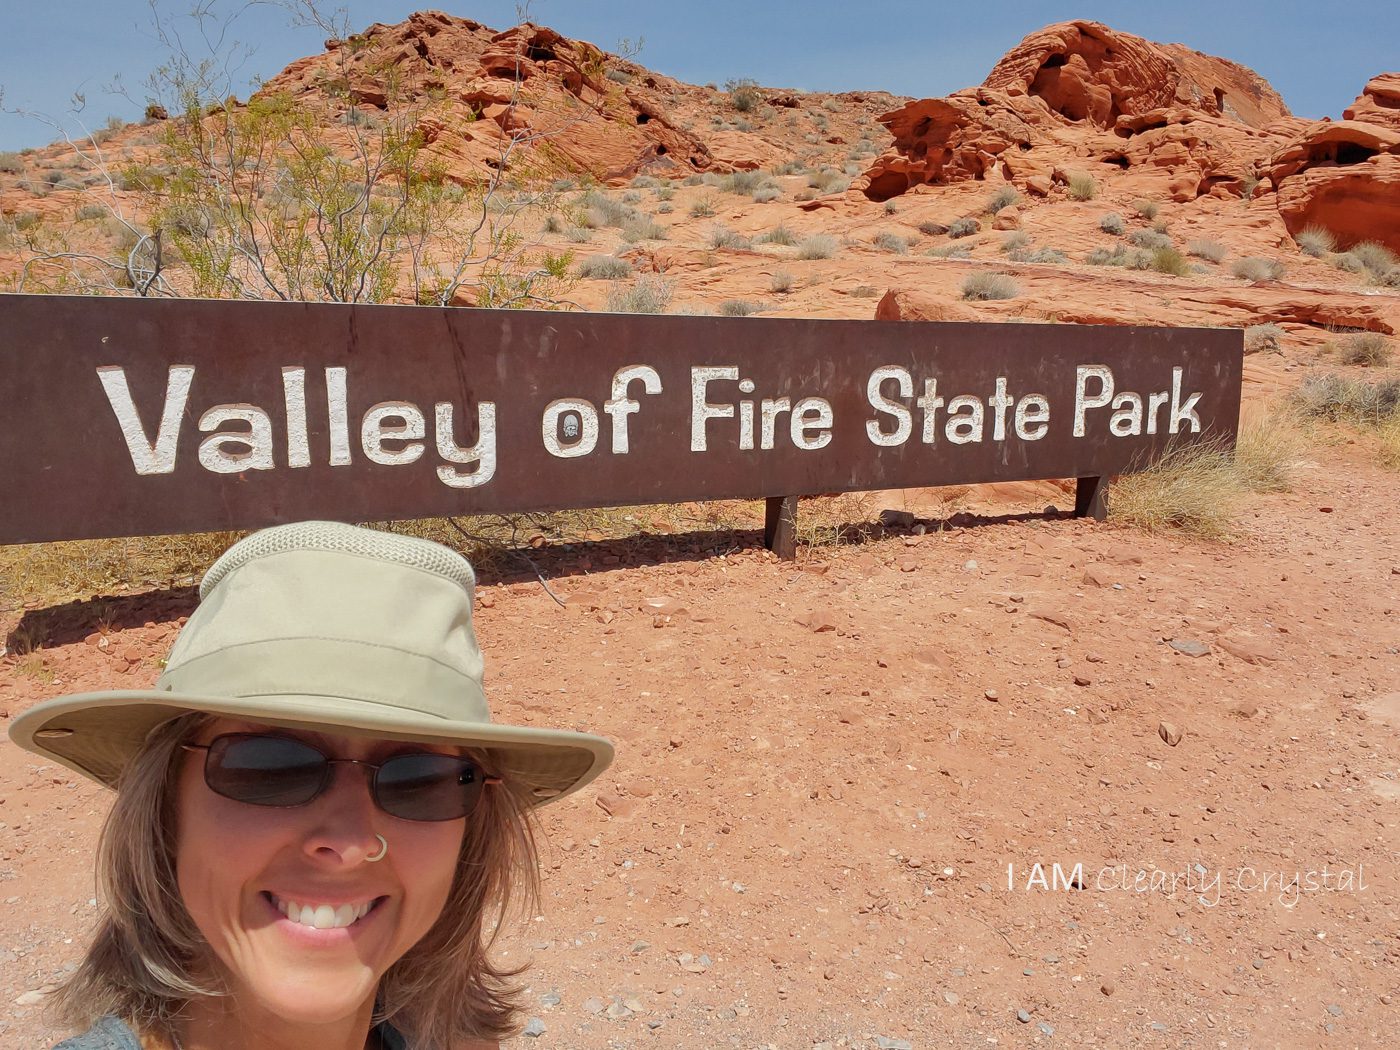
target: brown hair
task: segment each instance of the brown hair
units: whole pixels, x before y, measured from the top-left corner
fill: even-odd
[[[56,1023],[84,1029],[102,1015],[113,1014],[143,1030],[171,1037],[174,1020],[191,998],[226,994],[218,985],[212,952],[181,901],[175,870],[174,786],[182,747],[208,719],[192,712],[155,728],[118,781],[116,799],[103,826],[96,857],[97,889],[103,906],[92,943],[75,973],[55,992],[49,1008]],[[524,907],[535,907],[539,894],[534,812],[528,801],[528,786],[511,779],[507,770],[492,769],[489,753],[473,754],[490,772],[507,777],[501,786],[485,792],[464,833],[456,874],[441,915],[425,936],[387,970],[380,982],[375,1020],[390,1019],[415,1048],[445,1048],[467,1038],[500,1039],[515,1032],[520,986],[513,981],[526,968],[495,966],[489,955],[514,895],[523,893]]]

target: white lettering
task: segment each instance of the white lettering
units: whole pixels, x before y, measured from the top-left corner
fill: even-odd
[[[1121,437],[1140,435],[1142,431],[1143,413],[1142,398],[1135,392],[1125,391],[1116,395],[1113,401],[1114,411],[1111,416],[1109,426],[1110,431],[1114,436]]]
[[[478,440],[470,449],[456,445],[454,425],[454,406],[449,402],[440,402],[435,405],[435,434],[438,454],[447,462],[462,465],[477,464],[475,472],[465,474],[447,466],[439,466],[435,472],[442,483],[453,488],[476,488],[490,481],[496,471],[496,405],[492,402],[487,401],[478,403]]]
[[[178,365],[169,367],[165,398],[154,442],[149,440],[131,396],[124,369],[119,366],[100,366],[96,370],[126,443],[135,470],[138,475],[166,474],[174,472],[178,445],[180,421],[184,413],[195,371],[193,366]]]
[[[1017,438],[1026,441],[1040,440],[1048,432],[1049,406],[1048,398],[1041,394],[1028,394],[1017,403],[1014,415],[1014,431]]]
[[[1114,380],[1112,372],[1106,365],[1089,365],[1076,367],[1076,391],[1074,415],[1073,436],[1084,437],[1086,433],[1085,414],[1088,409],[1099,408],[1109,404],[1114,392]],[[1093,398],[1087,397],[1087,384],[1090,379],[1098,379],[1100,384],[1100,393]]]
[[[294,468],[306,468],[311,464],[305,390],[305,369],[300,367],[284,367],[282,371],[287,427],[287,450],[288,466]]]
[[[546,406],[542,421],[542,436],[545,447],[550,454],[560,458],[576,458],[590,454],[596,446],[599,430],[597,413],[592,403],[583,399],[558,399]],[[561,419],[566,441],[560,441]]]
[[[351,463],[349,436],[347,390],[346,385],[346,369],[342,367],[325,368],[329,422],[330,466],[347,465]]]
[[[809,397],[798,401],[793,407],[790,422],[790,435],[794,445],[805,450],[816,450],[824,447],[832,441],[830,429],[833,424],[833,415],[830,403],[825,399],[818,397]],[[806,434],[808,430],[818,430],[823,431],[810,437]]]
[[[984,424],[984,408],[980,398],[970,395],[960,395],[951,399],[947,406],[949,415],[945,427],[945,435],[950,442],[958,444],[981,441]],[[965,410],[967,415],[960,415]]]
[[[417,461],[424,452],[425,423],[424,416],[417,406],[408,402],[383,402],[369,408],[362,421],[361,442],[364,453],[373,462],[384,465],[406,465]],[[398,450],[386,449],[383,445],[384,440],[409,442]],[[402,421],[390,425],[389,420]]]
[[[209,433],[225,422],[244,422],[250,428],[245,432],[218,432],[205,439],[199,447],[198,457],[200,464],[211,472],[225,474],[240,473],[247,470],[274,470],[272,426],[269,416],[262,408],[248,404],[215,405],[202,415],[198,425],[201,432]],[[242,446],[242,450],[231,449],[229,445]]]
[[[896,380],[900,397],[910,397],[913,392],[912,377],[906,369],[898,366],[881,366],[873,371],[869,377],[866,390],[868,403],[879,413],[895,417],[895,429],[887,434],[883,431],[878,418],[866,421],[866,430],[870,441],[877,446],[890,447],[901,445],[907,441],[912,431],[912,414],[908,407],[883,395],[882,387],[887,380]]]
[[[1180,400],[1182,391],[1181,387],[1184,369],[1176,366],[1172,371],[1172,385],[1169,433],[1176,434],[1181,424],[1189,421],[1192,433],[1200,433],[1201,423],[1195,408],[1202,396],[1202,392],[1194,392],[1183,404]]]
[[[603,409],[612,419],[612,453],[625,454],[629,452],[628,429],[628,416],[639,411],[639,402],[628,397],[628,386],[635,381],[642,380],[645,393],[655,395],[662,391],[660,376],[654,368],[644,365],[631,365],[618,370],[614,375],[611,388],[611,398],[603,404]]]
[[[734,418],[735,410],[733,404],[717,405],[706,402],[707,386],[711,381],[722,380],[736,381],[739,374],[736,366],[707,367],[701,366],[691,368],[691,452],[707,452],[706,421],[712,418]]]

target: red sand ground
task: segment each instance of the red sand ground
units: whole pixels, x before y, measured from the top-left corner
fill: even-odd
[[[585,569],[578,553],[537,552],[564,609],[533,582],[483,586],[478,623],[498,719],[593,729],[618,741],[618,763],[596,786],[545,811],[544,912],[508,937],[508,959],[530,958],[528,1011],[545,1029],[521,1047],[923,1047],[953,1045],[1392,1046],[1400,973],[1396,798],[1400,795],[1400,536],[1393,482],[1352,445],[1317,448],[1291,493],[1254,501],[1234,545],[1217,546],[1032,515],[818,551],[802,564],[778,563],[751,544],[721,558],[699,536],[660,538],[607,570]],[[73,966],[93,921],[91,856],[107,793],[4,742],[0,753],[0,1043],[33,1048],[54,1042],[30,996]],[[0,661],[0,708],[10,714],[59,691],[150,682],[189,598],[155,593],[108,603],[115,629],[104,648],[83,641],[96,627],[92,606],[77,606],[38,657]],[[1082,863],[1083,890],[1034,884],[1037,863],[1048,881]],[[1168,640],[1208,645],[1203,657],[1179,653]],[[1176,747],[1158,735],[1163,720],[1182,732]],[[596,543],[584,558],[597,565],[614,550]],[[0,614],[6,633],[20,621],[18,610]]]

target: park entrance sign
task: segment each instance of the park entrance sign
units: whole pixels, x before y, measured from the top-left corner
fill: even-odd
[[[1205,441],[1233,444],[1238,424],[1243,345],[1239,330],[625,315],[329,304],[2,295],[0,310],[0,544],[246,528],[311,518],[357,521],[737,498],[769,498],[769,543],[789,548],[795,496],[849,491],[1070,477],[1080,479],[1077,512],[1102,515],[1107,477],[1142,468],[1173,447]]]

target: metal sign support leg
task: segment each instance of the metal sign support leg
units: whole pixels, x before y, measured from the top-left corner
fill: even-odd
[[[767,497],[766,502],[764,537],[765,546],[784,560],[795,560],[797,496]]]
[[[1075,509],[1074,513],[1076,517],[1091,517],[1095,520],[1101,521],[1106,519],[1108,510],[1107,503],[1109,479],[1106,475],[1077,478]]]

